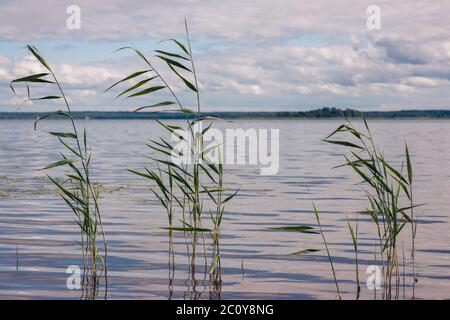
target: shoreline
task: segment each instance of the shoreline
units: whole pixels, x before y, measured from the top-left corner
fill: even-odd
[[[331,108],[324,108],[310,111],[266,111],[244,112],[237,111],[209,112],[203,112],[200,116],[218,118],[230,120],[247,119],[341,119],[345,117],[352,118],[360,118],[362,113],[368,119],[435,119],[450,119],[450,110],[411,110],[389,111],[369,111],[361,113],[360,111],[349,109],[344,110]],[[190,120],[193,116],[179,113],[149,112],[136,113],[127,111],[74,111],[73,115],[75,119],[110,120],[128,120],[151,119],[185,119],[186,115]],[[0,120],[35,120],[52,112],[0,112]],[[49,117],[52,119],[63,119],[56,117]]]

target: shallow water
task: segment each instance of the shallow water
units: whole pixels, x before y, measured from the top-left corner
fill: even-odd
[[[365,208],[366,202],[358,180],[347,168],[331,169],[342,163],[344,149],[332,147],[319,141],[340,124],[338,120],[244,120],[231,123],[221,123],[218,127],[261,128],[280,128],[280,170],[276,176],[260,176],[257,166],[229,166],[225,179],[241,192],[227,207],[222,229],[221,249],[223,280],[220,298],[255,299],[333,299],[336,295],[329,264],[324,251],[298,256],[288,256],[293,252],[309,248],[323,249],[320,235],[275,232],[268,228],[285,225],[316,225],[310,204],[313,199],[319,210],[336,268],[337,275],[344,298],[355,299],[354,253],[346,222],[347,213]],[[151,165],[143,155],[148,153],[143,142],[160,134],[154,122],[146,120],[90,120],[84,122],[88,129],[94,157],[93,177],[104,186],[101,205],[109,245],[107,298],[155,299],[210,298],[209,285],[200,277],[195,289],[187,281],[188,269],[183,235],[175,236],[176,261],[173,290],[169,290],[168,243],[165,214],[148,191],[148,182],[127,172],[128,168],[137,169]],[[44,173],[38,169],[57,159],[58,142],[45,131],[60,131],[65,124],[60,121],[47,121],[37,133],[32,131],[33,121],[15,121],[0,121],[0,298],[80,298],[82,291],[66,289],[66,268],[70,265],[81,265],[78,230],[69,211],[55,194]],[[419,280],[416,286],[416,298],[450,298],[450,234],[449,230],[450,178],[450,120],[372,120],[371,126],[378,142],[384,149],[387,157],[399,161],[404,151],[404,142],[408,140],[415,170],[415,202],[426,203],[415,212],[419,222],[416,246],[416,267]],[[374,263],[375,242],[373,225],[367,219],[359,217],[361,298],[374,299],[374,292],[366,287],[366,267]],[[407,276],[406,299],[411,296],[411,279]],[[404,241],[405,256],[409,255],[409,242]],[[103,281],[98,298],[105,296]],[[410,273],[411,269],[408,263],[405,270]]]

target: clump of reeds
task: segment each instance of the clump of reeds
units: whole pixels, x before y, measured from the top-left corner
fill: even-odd
[[[365,130],[359,130],[349,121],[339,127],[324,139],[325,142],[336,145],[344,146],[352,150],[345,158],[346,162],[343,166],[350,167],[363,181],[367,188],[364,188],[370,206],[360,213],[370,215],[375,226],[380,248],[380,253],[383,265],[384,275],[384,299],[390,299],[398,297],[400,279],[399,258],[397,245],[399,236],[407,224],[411,224],[411,234],[412,248],[411,256],[414,261],[414,254],[415,250],[414,241],[416,233],[416,224],[414,218],[414,205],[412,192],[413,170],[407,144],[405,148],[405,159],[399,169],[385,158],[383,152],[376,145],[366,120],[363,116]],[[349,225],[355,250],[357,253],[357,238],[350,224]],[[336,135],[345,135],[346,138],[335,140]],[[392,291],[393,286],[395,290],[394,297]],[[414,283],[416,282],[414,268]],[[406,165],[406,174],[404,171]]]
[[[27,49],[37,60],[46,72],[30,75],[11,81],[11,88],[15,94],[14,85],[21,83],[25,84],[27,91],[27,101],[47,101],[52,100],[63,101],[66,109],[50,113],[37,119],[34,125],[35,131],[38,122],[49,117],[58,117],[67,119],[71,126],[71,130],[66,132],[48,132],[52,136],[56,137],[65,151],[60,153],[61,159],[46,166],[41,170],[46,170],[58,167],[63,167],[67,169],[63,177],[56,178],[46,175],[56,187],[60,196],[75,215],[75,222],[80,227],[82,254],[84,267],[84,276],[83,283],[85,288],[89,287],[91,292],[95,292],[89,296],[94,298],[98,289],[98,277],[102,272],[106,277],[107,263],[106,265],[107,245],[99,207],[99,191],[92,181],[90,172],[91,152],[87,138],[87,133],[85,129],[80,133],[75,123],[69,102],[54,72],[46,60],[34,46],[27,45]],[[35,98],[31,97],[30,86],[35,84],[48,85],[56,90],[56,94]],[[98,246],[98,237],[100,233],[102,246]],[[103,246],[103,253],[99,250]]]
[[[204,137],[212,127],[214,119],[202,116],[199,86],[187,23],[185,22],[186,39],[187,43],[174,39],[165,40],[177,49],[173,51],[155,50],[153,57],[148,57],[137,49],[129,47],[119,48],[118,52],[126,49],[135,52],[145,65],[145,69],[134,72],[109,87],[107,91],[119,85],[127,83],[127,87],[117,94],[117,97],[126,96],[126,98],[143,97],[153,98],[155,92],[165,92],[168,96],[167,100],[151,102],[143,106],[137,107],[132,111],[179,113],[184,114],[185,126],[176,126],[157,120],[156,121],[169,135],[178,136],[180,141],[190,139],[187,150],[181,151],[176,148],[175,142],[165,138],[151,139],[147,146],[156,155],[148,157],[152,160],[153,169],[146,167],[144,171],[128,170],[151,181],[153,185],[151,191],[166,212],[168,219],[168,231],[171,244],[173,232],[182,232],[191,240],[186,242],[190,265],[192,280],[195,281],[196,265],[196,258],[198,254],[198,242],[202,240],[205,263],[205,275],[209,273],[211,282],[219,288],[221,283],[220,244],[220,233],[225,204],[237,194],[225,195],[223,162],[220,154],[218,162],[210,159],[209,155],[213,150],[220,152],[220,142],[204,147]],[[195,107],[188,108],[169,83],[170,76],[175,76],[187,90],[194,94],[196,103]],[[205,234],[209,234],[211,238],[212,253],[208,272],[206,259],[208,255],[206,249]],[[153,58],[161,61],[168,67],[165,73],[154,65]],[[209,217],[208,226],[204,225],[204,216]],[[183,157],[189,157],[192,161],[182,161]],[[174,245],[169,245],[172,252]],[[188,136],[182,136],[183,131]]]

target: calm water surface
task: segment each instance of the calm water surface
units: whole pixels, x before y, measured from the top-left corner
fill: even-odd
[[[256,166],[233,166],[228,168],[226,179],[232,187],[241,189],[239,196],[226,206],[221,246],[223,272],[222,299],[238,298],[301,299],[335,298],[335,292],[329,264],[324,251],[302,256],[288,256],[293,252],[309,248],[322,248],[320,236],[270,231],[271,227],[285,225],[316,225],[311,209],[311,200],[318,207],[336,267],[344,298],[355,299],[354,254],[346,222],[347,214],[365,208],[366,202],[358,180],[347,168],[331,169],[342,163],[344,149],[334,148],[319,141],[340,124],[337,120],[244,120],[219,125],[219,127],[261,128],[280,128],[280,170],[276,176],[261,176]],[[54,193],[43,172],[37,170],[56,159],[60,145],[45,132],[49,130],[57,131],[65,129],[62,121],[47,121],[37,133],[32,131],[33,121],[0,121],[0,298],[80,298],[80,291],[66,289],[66,267],[81,264],[79,234],[71,213]],[[108,298],[157,299],[192,297],[193,288],[186,282],[188,271],[183,235],[175,237],[176,263],[172,294],[168,287],[168,234],[160,228],[166,226],[165,214],[149,192],[147,182],[127,172],[127,168],[138,169],[151,165],[144,156],[148,151],[143,146],[146,141],[161,134],[154,122],[146,120],[101,121],[91,120],[84,122],[88,129],[93,151],[95,180],[103,185],[101,204],[109,245]],[[427,120],[371,121],[375,137],[388,157],[400,163],[405,140],[409,142],[415,168],[415,195],[417,203],[426,203],[416,213],[419,222],[416,247],[418,283],[416,289],[416,298],[450,298],[450,236],[449,227],[450,207],[450,121]],[[373,291],[366,288],[366,267],[374,263],[375,254],[374,228],[368,220],[360,217],[360,251],[362,298],[373,299]],[[208,286],[200,282],[194,290],[198,298],[210,298]],[[406,257],[409,249],[409,240],[403,243]],[[411,295],[411,287],[405,289],[406,298]],[[105,293],[102,286],[99,296]],[[405,269],[410,273],[410,264]]]

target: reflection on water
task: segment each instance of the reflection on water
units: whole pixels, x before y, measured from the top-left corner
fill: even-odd
[[[172,238],[160,227],[166,227],[166,216],[148,190],[147,182],[127,172],[128,168],[138,169],[149,164],[144,156],[147,152],[143,142],[161,133],[153,121],[101,121],[91,120],[86,122],[93,147],[94,161],[92,172],[95,180],[102,184],[101,204],[109,246],[107,292],[104,277],[85,283],[96,284],[95,297],[144,299],[212,299],[247,298],[300,299],[335,298],[335,289],[326,253],[322,251],[300,256],[290,256],[289,253],[309,248],[322,248],[320,235],[277,232],[269,229],[274,226],[303,225],[316,226],[311,209],[311,199],[316,203],[331,252],[343,298],[355,299],[354,252],[346,221],[347,214],[365,207],[366,201],[357,180],[349,169],[331,169],[341,163],[344,150],[332,148],[319,140],[341,123],[333,120],[250,120],[221,123],[219,127],[280,128],[280,170],[277,176],[260,176],[258,168],[253,166],[228,166],[226,181],[241,189],[239,195],[227,205],[223,220],[220,250],[221,258],[221,281],[213,281],[201,260],[197,259],[196,269],[192,271],[191,254],[186,251],[186,240],[183,234],[174,233]],[[55,160],[57,142],[43,132],[32,132],[32,121],[0,121],[0,297],[33,298],[93,298],[79,290],[67,290],[67,266],[83,264],[78,242],[79,233],[69,211],[54,193],[43,172],[38,169]],[[415,289],[416,298],[450,298],[450,235],[448,231],[450,182],[449,121],[423,120],[391,121],[377,120],[371,122],[371,126],[387,157],[401,161],[405,139],[409,142],[416,174],[415,194],[417,203],[427,203],[416,212],[419,224],[416,245],[416,270],[419,280]],[[362,299],[374,299],[374,290],[366,288],[367,267],[376,263],[377,245],[372,224],[364,217],[359,217],[359,263]],[[412,284],[407,280],[403,293],[407,299],[412,293]],[[405,264],[407,279],[411,279],[411,265]],[[65,125],[61,122],[52,122],[52,128]],[[404,252],[409,253],[408,242],[404,241]]]

